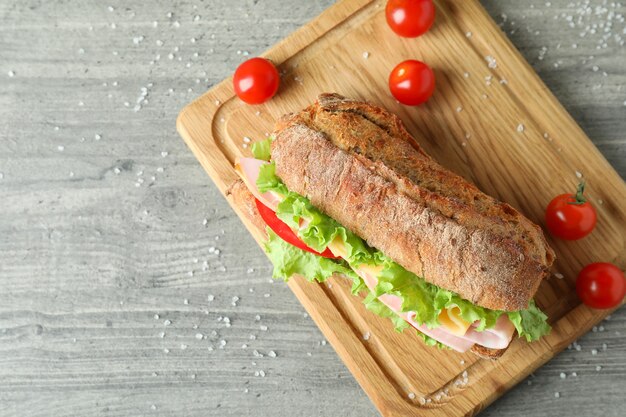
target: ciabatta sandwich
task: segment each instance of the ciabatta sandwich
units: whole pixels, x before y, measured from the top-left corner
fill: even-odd
[[[322,94],[314,104],[298,113],[287,115],[280,119],[271,138],[254,144],[253,149],[256,158],[239,158],[236,168],[242,179],[230,188],[229,193],[257,224],[267,223],[268,240],[264,248],[274,265],[274,276],[287,278],[297,273],[311,280],[322,281],[334,274],[341,274],[353,280],[353,293],[367,292],[364,302],[371,311],[392,319],[397,329],[415,327],[429,344],[440,344],[462,352],[470,350],[484,357],[498,358],[508,346],[515,332],[532,342],[550,331],[545,316],[534,304],[533,297],[554,260],[554,253],[547,243],[540,228],[510,206],[481,192],[477,187],[441,166],[426,154],[406,130],[398,117],[378,107],[334,94]],[[286,236],[291,230],[297,235],[298,243]]]

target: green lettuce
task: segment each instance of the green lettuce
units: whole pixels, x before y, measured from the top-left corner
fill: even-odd
[[[278,205],[276,213],[279,218],[290,226],[308,246],[319,252],[324,251],[333,240],[339,239],[344,243],[347,250],[346,259],[338,262],[303,251],[283,241],[271,232],[266,251],[274,266],[274,276],[287,278],[294,274],[300,274],[311,280],[322,281],[335,272],[346,275],[353,280],[353,294],[367,288],[353,270],[362,264],[382,265],[382,270],[378,276],[378,284],[373,292],[368,291],[365,304],[372,311],[381,316],[392,318],[396,327],[409,325],[376,299],[385,293],[402,298],[401,312],[415,311],[415,322],[434,328],[440,326],[438,318],[443,309],[458,307],[462,318],[470,323],[478,322],[477,332],[494,327],[499,316],[506,312],[478,307],[455,293],[431,284],[388,258],[381,252],[371,247],[359,237],[313,206],[308,199],[296,193],[289,191],[275,173],[275,164],[271,163],[261,167],[257,185],[261,192],[274,191],[284,196],[284,200]],[[528,309],[506,313],[514,324],[520,337],[525,337],[528,341],[536,340],[550,331],[546,315],[531,301]]]
[[[536,340],[549,333],[551,329],[547,321],[547,317],[535,304],[534,300],[531,300],[527,309],[513,312],[507,312],[508,317],[514,325],[520,337],[524,337],[529,341]]]
[[[251,149],[253,154],[255,158],[260,160],[269,161],[271,156],[270,152],[271,150],[271,143],[274,138],[270,136],[267,139],[253,142]]]
[[[363,291],[367,291],[368,295],[364,298],[363,303],[368,310],[384,318],[389,318],[392,322],[396,331],[401,332],[410,327],[409,323],[400,317],[379,300],[375,294],[370,291],[363,281],[345,262],[324,258],[298,248],[282,240],[268,226],[267,231],[269,239],[264,246],[274,266],[273,278],[288,280],[290,276],[297,274],[303,276],[310,281],[324,282],[336,272],[353,279],[352,294],[357,295]],[[427,345],[445,349],[449,348],[421,332],[415,331],[421,337]]]
[[[265,244],[265,250],[274,266],[273,274],[273,278],[287,280],[294,274],[302,275],[309,281],[323,282],[335,273],[341,274],[354,279],[358,279],[356,273],[344,262],[337,262],[331,259],[321,257],[310,252],[305,251],[286,242],[279,237],[267,226],[268,241]]]

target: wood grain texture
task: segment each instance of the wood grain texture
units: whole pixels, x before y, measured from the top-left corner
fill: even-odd
[[[286,286],[269,283],[270,265],[174,130],[174,121],[179,108],[229,74],[245,54],[258,54],[324,10],[333,2],[252,1],[126,2],[0,1],[0,253],[0,416],[252,415],[357,416],[379,415],[360,388]],[[600,0],[590,1],[591,13],[579,15],[579,1],[526,2],[486,0],[482,3],[623,178],[626,174],[625,59],[624,47],[610,39],[606,48],[596,49],[604,33],[580,35],[586,26],[607,21],[606,13],[595,16]],[[552,415],[619,416],[624,410],[623,381],[626,376],[626,316],[622,308],[599,328],[579,340],[581,348],[562,352],[527,380],[481,413],[490,416]],[[148,103],[133,111],[145,87]],[[625,26],[614,19],[612,33],[619,33]],[[610,12],[626,14],[624,7],[610,8]],[[216,319],[229,316],[231,327]],[[566,16],[574,16],[575,27],[570,27]],[[218,349],[220,339],[228,341],[225,349]],[[231,305],[233,295],[240,297],[236,307]],[[195,339],[198,332],[208,339]],[[254,376],[261,369],[267,376]]]

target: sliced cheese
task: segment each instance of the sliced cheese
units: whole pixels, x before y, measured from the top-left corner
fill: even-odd
[[[338,236],[334,238],[334,240],[329,243],[327,247],[328,247],[333,254],[333,255],[342,257],[343,259],[347,259],[348,255],[346,246],[342,239]]]
[[[359,271],[361,271],[368,275],[376,278],[376,281],[378,276],[383,269],[383,265],[379,265],[363,264],[358,267]]]
[[[439,316],[438,319],[442,327],[454,335],[461,336],[465,335],[471,324],[463,319],[460,314],[461,313],[459,307],[454,306],[443,310],[442,311]]]

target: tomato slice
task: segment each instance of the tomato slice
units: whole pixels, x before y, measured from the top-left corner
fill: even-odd
[[[266,224],[282,239],[288,243],[303,250],[325,258],[338,259],[339,257],[335,256],[328,248],[321,253],[320,253],[309,247],[298,237],[288,225],[278,218],[273,210],[266,206],[257,199],[255,199],[255,202],[260,215]]]

